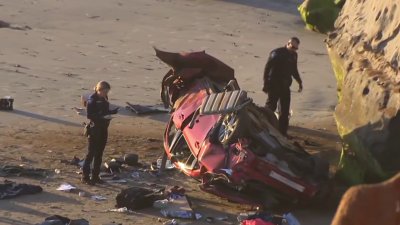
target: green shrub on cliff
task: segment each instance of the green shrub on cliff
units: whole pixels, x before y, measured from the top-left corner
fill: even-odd
[[[306,27],[311,30],[323,33],[325,33],[333,29],[335,21],[338,16],[341,8],[346,0],[305,0],[298,8],[299,11],[303,20],[306,24]]]

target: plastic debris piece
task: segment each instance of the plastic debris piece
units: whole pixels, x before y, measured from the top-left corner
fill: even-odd
[[[107,198],[99,195],[95,195],[91,196],[91,199],[96,201],[100,201],[107,200]]]
[[[71,191],[76,189],[76,187],[72,186],[73,185],[66,183],[64,183],[62,184],[56,189],[60,191],[71,192]]]
[[[288,225],[301,225],[300,223],[295,216],[291,213],[286,213],[288,214],[284,214],[283,216],[285,220],[286,220]]]

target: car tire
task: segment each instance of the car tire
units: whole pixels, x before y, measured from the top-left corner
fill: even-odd
[[[239,110],[241,111],[237,111],[230,113],[226,114],[222,120],[221,123],[217,129],[216,136],[217,134],[217,139],[221,144],[226,145],[230,144],[236,141],[239,137],[244,135],[246,130],[246,126],[247,126],[249,120],[247,116],[245,115],[244,110]]]

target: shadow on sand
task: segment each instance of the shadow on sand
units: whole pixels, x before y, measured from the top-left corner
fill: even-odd
[[[151,120],[157,121],[165,123],[169,121],[170,115],[169,113],[163,112],[154,112],[141,115],[139,115],[124,107],[125,106],[120,106],[119,105],[120,109],[118,113],[120,115],[136,117],[141,118],[145,118]]]
[[[298,133],[300,133],[305,136],[312,136],[317,137],[328,140],[339,141],[340,139],[339,135],[338,134],[325,131],[318,130],[295,126],[291,126],[290,129],[292,131]]]
[[[165,123],[169,121],[170,115],[169,113],[165,112],[154,112],[148,113],[141,115],[139,115],[135,113],[131,110],[127,109],[126,106],[122,105],[119,105],[111,104],[111,107],[109,108],[113,109],[118,107],[119,109],[118,114],[116,115],[114,115],[114,117],[123,116],[138,118],[145,118],[147,119]],[[84,108],[83,110],[77,111],[81,117],[86,119],[86,111]]]
[[[257,8],[261,8],[270,10],[280,12],[296,15],[299,15],[297,8],[301,3],[301,1],[299,0],[223,0],[223,1],[231,3],[240,4],[248,6]]]
[[[0,224],[5,224],[20,225],[29,225],[32,223],[30,223],[19,221],[15,219],[3,217],[0,217]]]
[[[54,123],[65,125],[67,126],[82,127],[82,125],[81,124],[68,121],[52,117],[42,115],[35,113],[30,112],[16,109],[13,110],[8,112],[14,114],[21,116],[27,117],[35,119],[49,122]]]

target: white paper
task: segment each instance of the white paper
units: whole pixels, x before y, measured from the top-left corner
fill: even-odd
[[[57,189],[57,190],[61,191],[70,192],[72,190],[76,189],[76,187],[72,186],[73,185],[66,183],[64,183],[60,185]]]

